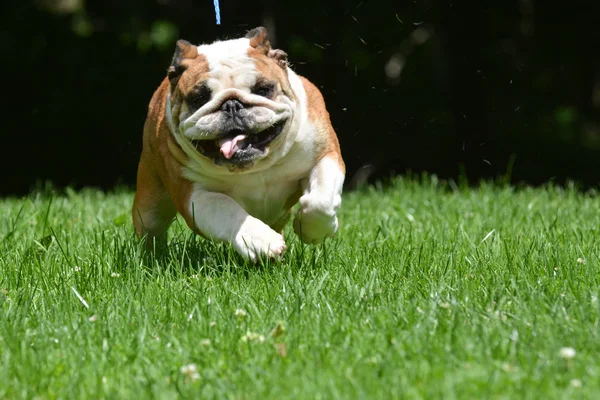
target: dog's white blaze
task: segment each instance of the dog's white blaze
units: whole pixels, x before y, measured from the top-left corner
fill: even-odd
[[[198,53],[204,55],[209,63],[211,70],[218,67],[216,64],[221,62],[223,58],[242,60],[246,59],[251,60],[248,56],[247,52],[250,47],[250,39],[246,38],[238,38],[240,39],[235,39],[223,41],[216,41],[212,43],[198,46]]]
[[[207,45],[202,45],[198,47],[198,53],[206,57],[210,71],[207,83],[212,90],[216,93],[228,88],[236,88],[249,92],[249,88],[255,83],[258,75],[254,59],[248,56],[248,51],[250,48],[250,39],[244,38],[225,41],[220,41]]]

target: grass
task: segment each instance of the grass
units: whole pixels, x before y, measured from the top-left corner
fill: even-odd
[[[371,188],[346,194],[340,215],[341,227],[337,237],[320,246],[302,246],[290,230],[286,233],[289,249],[284,262],[256,267],[242,262],[228,245],[211,243],[192,235],[179,219],[170,230],[170,250],[155,257],[144,254],[133,236],[129,213],[133,193],[123,190],[107,194],[92,189],[55,196],[32,194],[26,199],[0,199],[0,398],[258,398],[382,398],[491,398],[596,398],[600,397],[599,283],[599,246],[600,204],[595,194],[554,187],[516,189],[485,184],[475,189],[452,188],[432,178],[418,182],[398,178],[388,189]],[[570,358],[564,347],[574,348],[576,355]]]

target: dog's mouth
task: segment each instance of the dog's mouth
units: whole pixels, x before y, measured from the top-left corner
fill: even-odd
[[[244,131],[236,129],[227,132],[216,139],[206,140],[200,139],[190,140],[200,154],[215,160],[235,162],[240,161],[245,161],[265,153],[269,144],[280,135],[283,130],[286,121],[284,120],[262,131],[253,133],[245,133]]]

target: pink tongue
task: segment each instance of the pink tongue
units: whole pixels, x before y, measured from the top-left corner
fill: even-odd
[[[226,159],[230,159],[235,153],[238,149],[237,146],[237,142],[244,140],[248,136],[244,135],[239,135],[231,139],[225,139],[219,143],[220,147],[220,151]]]

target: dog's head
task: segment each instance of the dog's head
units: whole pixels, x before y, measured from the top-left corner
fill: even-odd
[[[231,171],[241,171],[249,169],[262,160],[268,158],[285,140],[291,129],[297,101],[288,79],[287,55],[283,51],[272,49],[268,40],[266,30],[260,27],[250,31],[244,38],[217,42],[206,45],[195,46],[184,40],[178,41],[172,63],[168,71],[170,90],[167,115],[179,143],[187,154],[203,163],[209,160],[215,165],[224,167]]]

